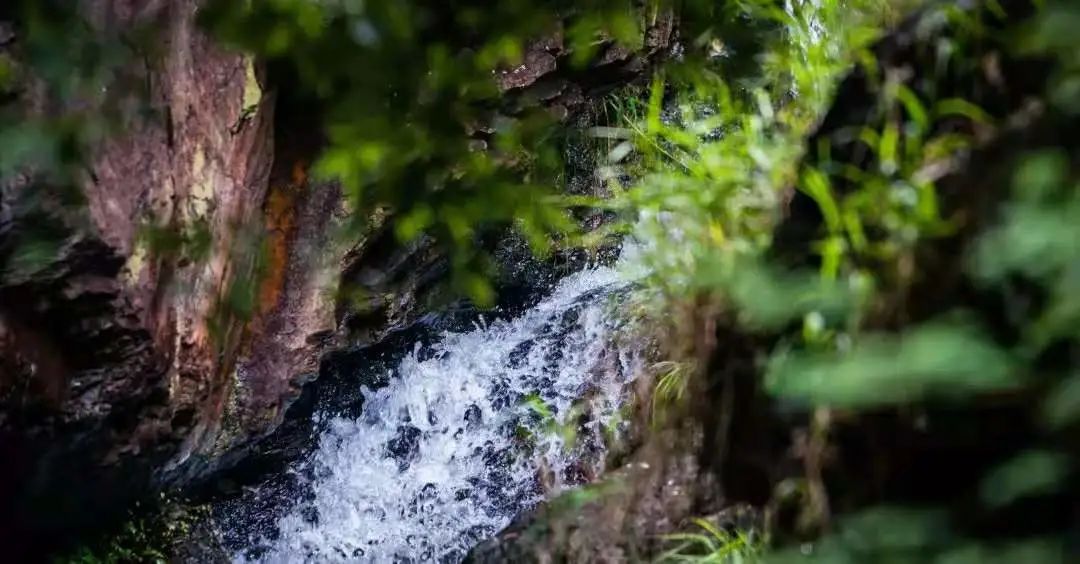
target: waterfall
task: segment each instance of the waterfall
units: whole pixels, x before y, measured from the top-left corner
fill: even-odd
[[[251,547],[236,554],[236,561],[289,562],[459,562],[475,544],[494,535],[516,516],[561,490],[588,481],[602,471],[608,439],[626,424],[618,417],[639,359],[632,347],[620,345],[621,320],[611,312],[625,297],[627,285],[613,268],[601,267],[581,271],[560,281],[550,296],[512,320],[476,321],[470,331],[444,333],[427,347],[417,343],[389,375],[387,386],[364,390],[363,412],[357,419],[324,416],[317,447],[304,464],[307,494],[279,518],[274,536],[251,540]]]

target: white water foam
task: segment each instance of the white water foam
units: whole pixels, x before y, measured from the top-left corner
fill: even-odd
[[[576,273],[560,282],[551,296],[515,319],[495,321],[467,332],[446,334],[427,351],[415,350],[401,362],[386,388],[365,391],[363,415],[358,420],[331,419],[314,455],[314,501],[298,504],[279,524],[280,535],[258,559],[267,562],[459,562],[471,547],[509,524],[511,519],[560,489],[580,483],[602,471],[605,430],[619,427],[617,413],[637,368],[637,354],[621,348],[614,337],[618,327],[610,308],[626,285],[612,268],[597,268]]]

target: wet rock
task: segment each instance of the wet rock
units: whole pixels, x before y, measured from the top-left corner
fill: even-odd
[[[436,498],[438,494],[438,490],[436,485],[432,483],[427,483],[421,490],[419,495],[420,499],[424,500],[428,500]]]
[[[636,561],[657,552],[664,535],[674,532],[681,521],[691,516],[711,494],[713,483],[701,471],[693,455],[672,455],[655,445],[637,453],[635,460],[606,476],[602,483],[587,486],[592,500],[580,506],[572,500],[573,494],[555,499],[520,517],[496,536],[480,543],[469,553],[465,563],[537,562],[619,562]]]
[[[526,340],[516,347],[510,352],[508,365],[512,368],[518,368],[524,365],[530,352],[535,344],[535,340]]]
[[[483,419],[482,413],[479,407],[474,404],[469,406],[464,415],[464,420],[470,428],[475,425],[482,423]]]
[[[317,509],[314,507],[306,506],[301,509],[300,514],[305,523],[312,525],[317,525],[319,522],[319,515]]]
[[[233,561],[231,556],[224,548],[220,539],[220,535],[209,520],[203,520],[192,526],[182,538],[172,545],[168,561],[173,564],[186,564],[195,562],[209,564],[227,564]]]
[[[415,461],[419,455],[419,443],[422,433],[418,428],[408,425],[403,425],[398,427],[396,437],[387,443],[387,452],[398,461],[399,468],[402,472]]]

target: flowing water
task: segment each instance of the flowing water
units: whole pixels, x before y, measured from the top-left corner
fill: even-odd
[[[561,489],[585,482],[602,470],[607,439],[623,425],[618,415],[639,358],[634,350],[621,344],[619,323],[611,311],[624,298],[626,286],[614,269],[603,267],[581,271],[562,280],[548,298],[514,319],[475,323],[471,330],[443,334],[429,346],[413,345],[381,389],[363,389],[363,412],[357,419],[323,416],[318,446],[303,462],[306,495],[277,520],[274,534],[250,542],[262,548],[238,552],[236,559],[270,562],[366,562],[461,561],[472,546],[498,532],[515,517]]]

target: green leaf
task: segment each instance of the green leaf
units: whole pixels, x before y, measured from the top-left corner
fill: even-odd
[[[775,355],[769,365],[766,378],[768,389],[773,393],[786,398],[803,400],[813,404],[857,408],[902,404],[932,398],[959,398],[979,393],[1011,389],[1018,386],[1011,357],[978,332],[966,326],[927,324],[902,335],[876,334],[863,336],[847,353],[796,352]]]
[[[552,419],[554,415],[551,409],[538,394],[534,393],[526,396],[522,401],[522,405],[532,412],[535,413],[545,420]]]
[[[980,124],[992,124],[994,120],[987,112],[977,105],[967,100],[956,98],[951,98],[937,102],[934,107],[934,113],[939,119],[945,117],[963,117]]]
[[[1013,190],[1015,195],[1023,200],[1034,201],[1040,201],[1056,193],[1062,186],[1066,178],[1069,164],[1068,156],[1059,150],[1039,152],[1028,156],[1015,170],[1013,178]]]
[[[895,173],[899,170],[899,148],[900,133],[899,128],[893,123],[888,123],[885,127],[880,138],[878,149],[878,156],[881,172],[886,175],[891,175]]]
[[[824,216],[826,225],[831,233],[838,233],[842,228],[841,214],[835,199],[832,194],[831,186],[828,177],[821,171],[815,168],[805,168],[800,178],[799,188],[814,200],[818,205]]]
[[[1067,378],[1046,395],[1042,408],[1043,421],[1052,428],[1060,428],[1080,420],[1080,374]]]
[[[983,481],[980,488],[980,492],[983,502],[993,508],[1003,507],[1021,498],[1056,492],[1061,486],[1067,476],[1069,459],[1065,454],[1041,450],[1031,450],[1021,454],[993,470]]]
[[[929,130],[930,125],[930,121],[927,110],[916,94],[908,86],[901,84],[896,84],[896,97],[904,107],[908,116],[916,126],[919,134],[924,133]]]

